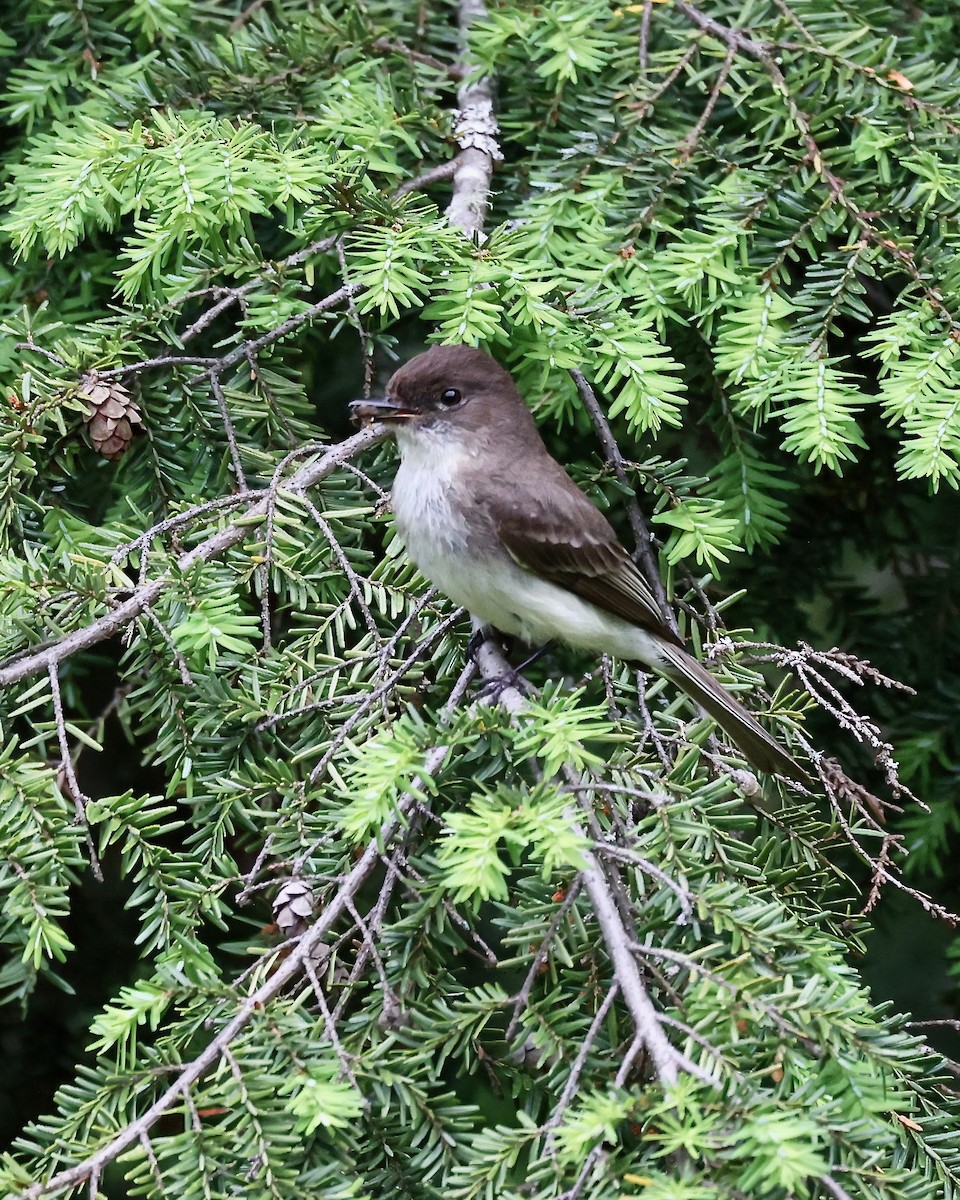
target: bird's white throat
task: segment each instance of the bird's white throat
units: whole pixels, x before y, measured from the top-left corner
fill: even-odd
[[[455,603],[464,607],[475,617],[508,633],[520,634],[520,622],[503,592],[507,576],[518,570],[494,542],[485,524],[485,515],[471,500],[469,474],[478,457],[467,442],[454,431],[420,426],[415,432],[400,426],[396,432],[402,460],[392,489],[392,501],[397,527],[408,554],[426,578]]]
[[[412,559],[431,580],[428,565],[438,557],[465,549],[467,544],[467,526],[464,517],[464,505],[456,499],[462,487],[461,476],[473,457],[461,438],[442,428],[423,426],[414,431],[399,425],[396,431],[401,460],[392,491],[392,501],[398,530]]]

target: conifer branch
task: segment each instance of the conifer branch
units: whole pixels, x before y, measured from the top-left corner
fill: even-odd
[[[386,37],[379,37],[372,42],[372,48],[381,53],[392,54],[398,54],[406,58],[411,62],[428,67],[452,79],[459,80],[464,76],[461,67],[455,63],[451,64],[433,56],[413,49],[400,38],[391,39]]]
[[[421,191],[434,184],[454,178],[459,166],[459,155],[453,158],[429,168],[401,184],[393,193],[393,199],[398,199],[405,195],[415,191]]]
[[[414,797],[407,797],[398,807],[397,813],[380,831],[342,882],[317,921],[276,968],[266,981],[245,998],[234,1015],[196,1058],[182,1069],[177,1078],[143,1113],[86,1160],[20,1192],[10,1200],[38,1200],[40,1196],[53,1195],[88,1179],[98,1178],[104,1167],[118,1158],[127,1148],[141,1139],[166,1112],[182,1098],[186,1099],[190,1088],[227,1052],[229,1047],[254,1016],[300,974],[306,959],[321,943],[346,910],[349,901],[378,865],[381,840],[388,841],[395,835],[404,817],[415,805]],[[441,746],[427,762],[435,770],[447,751]]]
[[[577,1056],[572,1064],[559,1099],[545,1126],[545,1130],[550,1130],[559,1125],[565,1112],[577,1090],[583,1069],[599,1033],[616,999],[620,984],[614,982],[607,991],[592,1020],[578,1051]]]
[[[392,842],[420,803],[415,789],[401,797],[395,812],[368,843],[361,856],[347,874],[337,881],[334,892],[326,898],[323,910],[315,922],[284,955],[279,951],[267,979],[243,999],[234,1015],[191,1062],[174,1068],[178,1076],[145,1111],[86,1159],[16,1193],[9,1200],[34,1200],[56,1194],[85,1181],[98,1179],[105,1166],[114,1161],[133,1144],[140,1143],[159,1119],[181,1100],[190,1105],[190,1090],[221,1058],[229,1055],[229,1048],[252,1019],[304,972],[306,963],[353,904],[355,897],[380,863],[383,846]],[[442,710],[442,720],[447,720],[463,700],[473,674],[472,663],[462,671]],[[450,751],[448,745],[440,745],[429,751],[424,760],[424,771],[429,777],[437,771]]]
[[[958,737],[950,704],[950,544],[901,479],[960,482],[957,163],[943,149],[959,126],[958,30],[927,10],[890,35],[878,10],[807,0],[741,9],[734,0],[565,5],[464,3],[406,13],[291,1],[281,22],[244,0],[231,8],[166,6],[158,60],[154,12],[86,5],[80,24],[7,23],[17,46],[5,102],[20,135],[1,153],[10,202],[2,223],[20,258],[0,319],[22,351],[0,367],[0,722],[0,928],[8,953],[1,998],[19,1002],[75,954],[77,880],[93,885],[77,818],[84,809],[107,865],[119,863],[140,943],[90,1029],[93,1052],[0,1162],[3,1196],[126,1189],[156,1197],[364,1189],[389,1196],[411,1178],[447,1195],[528,1191],[532,1200],[581,1200],[627,1187],[899,1200],[903,1189],[960,1188],[951,1070],[862,988],[848,915],[895,888],[949,920],[903,869],[907,846],[930,879],[945,856]],[[569,366],[612,479],[649,478],[674,529],[664,551],[682,591],[663,614],[724,638],[704,573],[732,548],[782,548],[740,576],[792,649],[732,643],[746,660],[795,669],[835,722],[807,748],[820,773],[817,796],[727,769],[685,701],[617,660],[584,664],[559,646],[537,698],[489,634],[475,651],[483,680],[496,679],[501,714],[479,705],[446,721],[473,678],[450,635],[460,619],[386,543],[383,454],[362,470],[350,456],[378,432],[315,447],[313,392],[404,356],[421,317],[441,340],[505,347],[523,389],[541,394],[574,476],[591,473],[589,448],[569,428]],[[852,658],[804,645],[805,601],[848,597],[846,527],[870,510],[856,553],[882,554],[901,613],[855,607],[859,644],[921,664],[922,709]],[[78,376],[102,366],[109,382],[142,374],[149,441],[120,461],[97,460],[79,441]],[[877,762],[885,785],[869,791],[829,758],[830,738]],[[619,504],[660,594],[657,552],[635,496]],[[35,1065],[28,1026],[4,1063],[12,1077]],[[816,579],[791,512],[818,527]],[[852,688],[867,681],[885,687],[867,720]],[[660,457],[634,462],[646,436],[671,427]],[[341,456],[315,493],[295,486],[332,455]],[[933,812],[932,836],[900,782],[901,774]],[[806,700],[777,694],[775,713],[799,717]],[[79,770],[85,728],[105,753]],[[491,1121],[486,1089],[519,1118]],[[493,113],[498,106],[511,151],[502,162]],[[250,935],[210,951],[220,926]],[[155,98],[132,119],[129,86]],[[703,478],[674,456],[710,463]],[[446,222],[431,204],[451,191]]]
[[[85,807],[91,800],[80,788],[70,747],[63,706],[59,678],[56,665],[51,663],[48,667],[48,676],[50,684],[55,726],[61,756],[59,770],[63,777],[67,792],[75,806],[77,821],[84,831],[89,859],[94,876],[99,882],[103,882],[102,867],[91,835]]]
[[[812,167],[826,185],[833,199],[839,202],[865,238],[891,257],[909,275],[935,311],[941,315],[955,333],[960,335],[960,320],[945,301],[943,292],[931,284],[919,265],[913,252],[876,227],[872,214],[865,212],[850,194],[846,184],[827,164],[824,152],[815,137],[809,116],[800,107],[777,60],[775,46],[754,39],[738,28],[725,25],[706,14],[687,0],[675,0],[674,7],[707,33],[725,43],[732,51],[746,54],[761,63],[766,71],[777,94],[781,96],[803,140]]]
[[[651,1000],[632,951],[632,942],[611,892],[610,884],[593,851],[585,853],[587,865],[582,874],[585,889],[600,927],[613,972],[634,1022],[634,1026],[648,1053],[657,1079],[664,1089],[669,1089],[677,1082],[681,1070],[680,1057],[665,1035],[658,1013]]]
[[[552,944],[569,912],[576,902],[582,888],[583,880],[581,875],[577,875],[567,887],[565,896],[556,911],[533,957],[522,985],[513,1000],[511,1019],[505,1034],[506,1043],[512,1043],[519,1027],[522,1014],[528,1003],[540,972],[550,953]]]
[[[175,570],[138,586],[109,612],[88,625],[41,647],[25,651],[0,664],[0,689],[28,678],[40,671],[47,670],[82,650],[87,649],[115,635],[155,603],[177,578],[198,564],[213,561],[244,540],[250,529],[266,518],[269,499],[257,499],[224,528],[178,558]],[[326,478],[347,459],[382,440],[383,432],[376,430],[364,429],[326,451],[317,462],[303,467],[285,482],[285,489],[292,492],[304,491]]]

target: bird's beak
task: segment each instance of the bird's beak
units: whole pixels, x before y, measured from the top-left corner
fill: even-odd
[[[376,421],[390,422],[408,419],[414,416],[414,412],[396,401],[388,397],[383,398],[356,400],[351,402],[348,406],[350,416],[355,424],[361,425]]]

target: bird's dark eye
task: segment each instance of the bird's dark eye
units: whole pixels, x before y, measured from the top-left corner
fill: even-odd
[[[460,403],[462,397],[460,391],[454,388],[448,388],[441,393],[440,400],[444,406],[451,407]]]

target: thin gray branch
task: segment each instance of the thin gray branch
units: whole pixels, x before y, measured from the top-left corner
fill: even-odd
[[[301,312],[296,313],[278,326],[257,338],[245,341],[220,359],[215,361],[215,369],[221,372],[226,372],[245,359],[253,359],[259,351],[288,335],[313,318],[338,306],[364,290],[364,285],[358,282],[344,285]]]
[[[285,269],[298,265],[308,258],[325,253],[334,248],[341,235],[337,234],[319,239],[275,264],[268,264],[263,274],[257,276],[237,287],[220,289],[220,297],[217,302],[202,314],[181,336],[181,342],[186,343],[212,323],[217,317],[234,304],[238,304],[242,307],[247,296],[263,285],[265,274],[268,278],[281,276]]]
[[[548,956],[555,938],[569,911],[574,905],[582,887],[582,879],[578,874],[567,888],[566,895],[556,911],[532,961],[522,986],[513,1001],[513,1012],[510,1023],[504,1036],[507,1043],[511,1043],[517,1031],[522,1013],[527,1004],[541,969]]]
[[[458,170],[459,162],[459,156],[425,170],[402,184],[392,193],[392,199],[396,200],[411,192],[423,190],[435,183],[453,178]]]
[[[23,654],[14,661],[0,667],[0,689],[43,671],[77,653],[112,637],[157,601],[178,579],[197,564],[215,560],[243,541],[251,528],[261,523],[267,514],[268,500],[261,498],[249,506],[225,528],[178,558],[175,569],[135,589],[128,599],[90,624],[38,650]],[[301,491],[314,485],[328,476],[347,459],[382,440],[384,433],[376,429],[365,429],[328,449],[318,461],[305,466],[287,480],[285,486],[290,491]]]
[[[411,62],[426,66],[453,79],[459,79],[463,76],[461,70],[456,64],[452,65],[430,55],[414,50],[399,39],[390,39],[386,37],[380,37],[371,42],[371,47],[378,52],[387,53],[394,53],[404,56]]]
[[[209,377],[212,392],[216,401],[228,443],[234,474],[241,489],[246,490],[247,486],[235,429],[218,373],[212,370]]]
[[[610,857],[637,866],[639,870],[648,875],[671,890],[677,898],[681,908],[681,914],[676,923],[687,923],[693,919],[692,894],[681,886],[667,874],[648,860],[631,849],[603,841],[596,846],[597,853],[603,857]]]
[[[265,982],[246,997],[233,1017],[199,1055],[185,1067],[177,1078],[140,1117],[126,1125],[119,1133],[88,1158],[16,1194],[15,1200],[33,1200],[62,1191],[99,1172],[130,1146],[182,1097],[186,1098],[189,1090],[221,1057],[223,1052],[264,1006],[301,973],[304,961],[320,944],[346,910],[347,901],[356,893],[375,868],[380,856],[380,840],[388,840],[395,836],[405,815],[414,808],[417,801],[408,795],[398,806],[397,814],[388,821],[368,846],[335,895],[331,897],[317,922],[286,957],[278,962],[274,971]],[[434,768],[443,760],[439,756]]]
[[[461,610],[457,609],[418,641],[413,650],[390,675],[359,704],[338,730],[336,736],[309,776],[309,782],[312,786],[322,777],[330,763],[340,750],[347,737],[376,703],[394,687],[416,661],[420,659],[438,639],[444,635],[461,616]]]
[[[368,630],[376,640],[380,640],[379,629],[365,597],[362,582],[349,560],[334,531],[307,494],[303,492],[301,499],[330,548],[350,586],[350,597],[356,601]]]
[[[157,367],[198,366],[204,368],[202,373],[192,377],[187,382],[187,386],[193,386],[211,376],[225,373],[245,359],[252,360],[260,350],[280,340],[317,316],[338,306],[364,290],[364,284],[357,282],[344,285],[307,308],[293,315],[276,327],[257,338],[246,340],[219,358],[171,354],[132,363],[108,370],[98,371],[98,376],[103,379],[127,377]],[[291,265],[300,258],[294,254],[285,263]],[[300,257],[308,257],[309,247],[300,253]],[[187,332],[198,330],[199,320]]]
[[[167,647],[176,665],[181,681],[186,688],[193,688],[194,681],[187,662],[183,654],[175,644],[171,635],[154,612],[148,605],[144,610],[143,614],[156,630]],[[132,625],[130,631],[134,630]]]
[[[74,803],[77,819],[84,831],[91,866],[94,876],[99,882],[103,882],[103,873],[87,820],[86,809],[89,799],[80,789],[69,744],[60,686],[56,665],[52,663],[48,667],[48,673],[51,689],[56,731],[61,755],[59,771],[65,781],[68,794]]]
[[[340,1040],[335,1021],[332,1015],[312,958],[308,956],[302,960],[305,973],[310,981],[312,990],[323,1019],[326,1037],[333,1047],[340,1063],[340,1076],[346,1079],[360,1092],[359,1086],[351,1065],[350,1058]],[[352,914],[357,912],[349,899],[348,906]]]
[[[627,929],[616,899],[617,888],[611,885],[595,853],[589,850],[584,852],[585,866],[580,876],[599,924],[617,983],[633,1018],[636,1031],[642,1038],[657,1077],[663,1088],[669,1088],[677,1081],[680,1070],[685,1064],[664,1033],[656,1010],[649,996],[633,952],[634,940]],[[476,654],[477,667],[488,680],[509,678],[509,664],[499,645],[488,639],[483,642]],[[499,691],[498,701],[512,716],[517,717],[526,707],[526,699],[517,688],[508,686]],[[583,835],[574,821],[574,829]]]
[[[490,195],[490,186],[495,162],[503,158],[497,140],[498,126],[494,115],[493,82],[489,77],[477,77],[469,53],[469,34],[471,26],[487,16],[485,0],[460,0],[458,12],[461,52],[460,64],[465,80],[458,91],[459,110],[454,133],[461,150],[453,178],[453,195],[446,214],[450,225],[482,240],[484,222]]]
[[[831,1175],[823,1175],[818,1179],[822,1186],[837,1200],[852,1200],[850,1195]]]
[[[588,851],[585,855],[588,864],[582,873],[583,882],[601,930],[616,980],[633,1018],[636,1031],[643,1041],[660,1084],[665,1088],[672,1087],[678,1080],[678,1055],[664,1033],[658,1014],[649,996],[633,952],[633,944],[611,892],[608,881],[596,856]]]
[[[547,1122],[545,1128],[552,1131],[561,1123],[564,1113],[577,1089],[586,1060],[604,1022],[617,996],[619,986],[616,980],[607,992],[590,1025],[574,1061],[560,1097],[555,1108]]]
[[[110,559],[110,565],[116,565],[138,549],[146,549],[150,542],[166,533],[175,531],[202,517],[225,508],[235,508],[259,499],[267,495],[264,489],[240,492],[198,505],[156,523],[136,538],[117,547]]]

